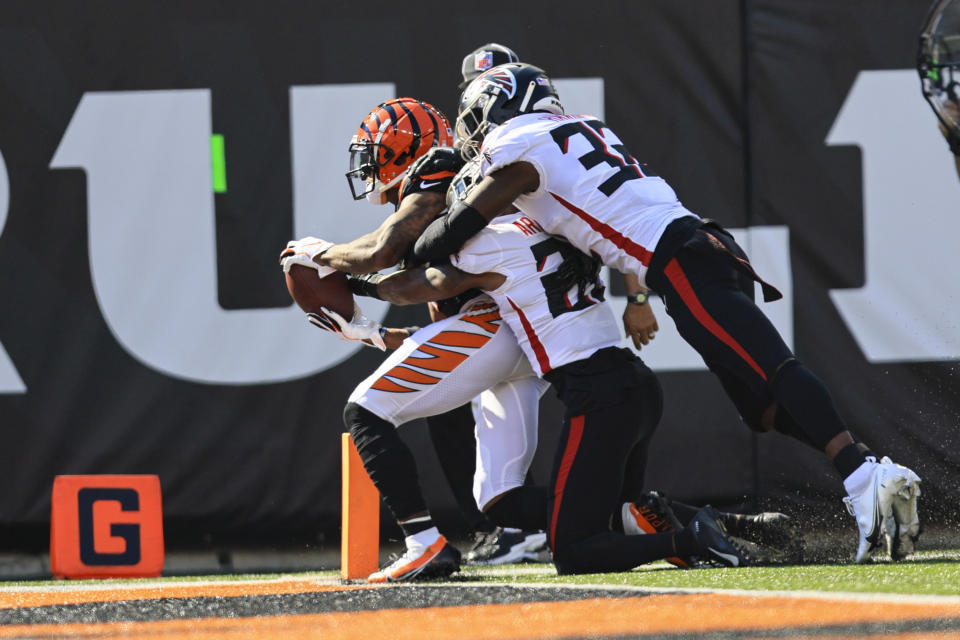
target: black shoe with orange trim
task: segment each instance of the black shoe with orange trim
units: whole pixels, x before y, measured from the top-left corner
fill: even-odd
[[[657,491],[651,491],[644,495],[636,502],[623,504],[621,516],[625,535],[635,535],[674,532],[684,528],[664,498]],[[696,559],[691,557],[672,557],[667,559],[670,563],[683,568],[690,568],[696,564]]]
[[[367,578],[366,583],[383,583],[448,577],[453,573],[460,570],[461,553],[441,535],[437,540],[428,546],[418,544],[409,536],[406,541],[408,547],[405,553],[383,569],[372,574]]]

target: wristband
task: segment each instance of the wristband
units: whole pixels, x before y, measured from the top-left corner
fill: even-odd
[[[360,296],[370,297],[382,300],[378,292],[378,286],[380,282],[385,276],[378,274],[363,274],[365,275],[352,276],[347,279],[348,287],[352,294]]]

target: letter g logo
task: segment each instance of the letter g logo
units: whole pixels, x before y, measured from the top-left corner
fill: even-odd
[[[99,522],[95,521],[94,506],[101,502],[118,502],[122,512],[135,512],[139,510],[139,496],[135,490],[120,488],[85,488],[78,491],[78,519],[80,543],[80,556],[83,563],[90,566],[118,565],[137,565],[141,560],[140,525],[133,523],[109,523],[110,536],[121,538],[125,541],[125,551],[114,553],[99,552],[96,550],[95,527],[105,527],[107,523],[105,517]]]
[[[159,477],[155,475],[62,475],[55,478],[52,497],[50,563],[51,572],[56,577],[82,578],[149,577],[161,575],[164,563],[164,551],[161,491]]]

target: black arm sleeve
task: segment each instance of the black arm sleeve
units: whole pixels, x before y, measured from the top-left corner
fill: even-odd
[[[383,300],[378,293],[378,287],[379,283],[385,276],[378,274],[365,274],[367,275],[351,276],[347,278],[347,285],[353,295],[365,296]]]
[[[415,264],[421,264],[446,258],[458,251],[466,241],[487,226],[487,220],[474,208],[460,201],[445,215],[433,221],[424,231],[414,246],[412,258]]]

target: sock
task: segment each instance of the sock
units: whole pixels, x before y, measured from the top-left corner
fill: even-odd
[[[351,434],[365,469],[396,520],[400,521],[414,514],[427,512],[427,506],[420,489],[415,459],[408,447],[398,435],[394,426],[356,403],[348,403],[344,410],[344,422]]]
[[[833,460],[834,465],[842,477],[846,479],[867,461],[867,456],[873,456],[876,461],[876,456],[865,446],[858,443],[852,443],[842,448],[837,454]]]
[[[672,500],[667,500],[668,505],[682,525],[686,526],[690,522],[699,510],[700,508],[689,505]]]
[[[692,531],[688,528],[685,528],[674,534],[674,548],[677,556],[688,556],[697,555],[699,551],[699,546],[697,543]]]
[[[864,487],[868,484],[874,468],[874,463],[870,461],[865,461],[858,467],[845,477],[843,481],[844,487],[848,494],[852,496],[861,493]]]
[[[431,516],[429,515],[409,519],[404,521],[405,522],[398,523],[405,536],[415,536],[415,535],[435,527]]]
[[[503,527],[512,527],[527,531],[543,530],[547,529],[547,500],[548,492],[546,487],[538,486],[524,486],[508,492],[487,509],[486,514],[493,523]]]
[[[622,515],[624,510],[629,508],[630,502],[626,502],[621,505],[621,509],[615,509],[611,516],[610,527],[611,531],[614,531],[627,534],[626,533],[623,516]]]
[[[792,425],[803,433],[821,452],[834,436],[848,430],[835,407],[829,392],[821,381],[804,365],[796,360],[790,360],[778,371],[771,385],[779,404],[778,415],[783,410],[789,413]],[[781,427],[787,424],[786,418],[780,417]]]
[[[484,515],[483,519],[471,526],[472,533],[485,534],[493,533],[496,530],[497,526]]]
[[[436,527],[432,526],[415,534],[407,535],[405,541],[408,549],[414,546],[415,544],[425,548],[433,544],[440,537],[440,533]]]
[[[816,445],[787,411],[778,406],[775,412],[773,428],[778,432],[793,438],[813,448],[818,448]]]
[[[729,534],[736,535],[740,532],[742,520],[743,517],[739,514],[718,511],[718,520],[726,529]]]

